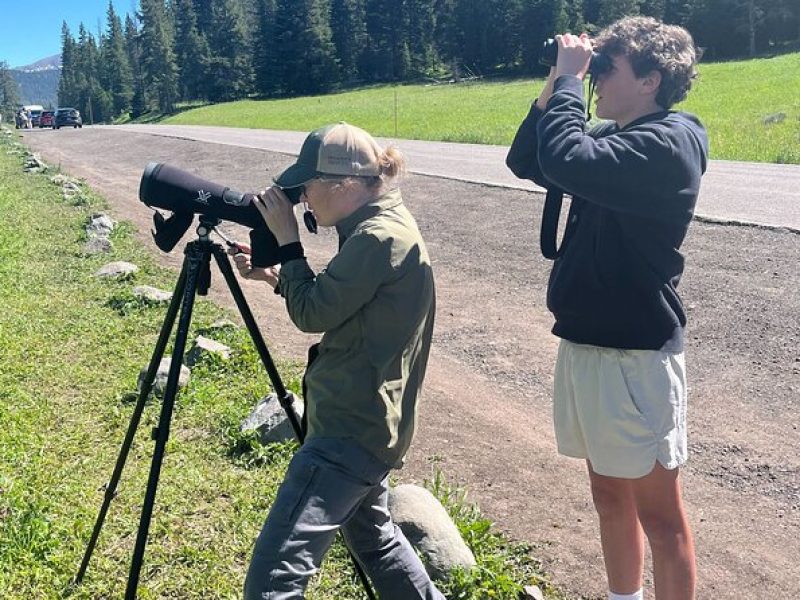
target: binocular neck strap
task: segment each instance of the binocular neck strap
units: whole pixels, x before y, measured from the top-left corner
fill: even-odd
[[[571,204],[561,244],[557,245],[558,227],[564,192],[556,187],[548,188],[543,211],[540,235],[540,248],[544,257],[553,261],[562,255],[573,232],[577,219],[576,204],[573,200]]]
[[[596,87],[597,83],[594,75],[590,73],[589,78],[589,85],[588,96],[586,105],[587,115],[587,123],[592,120],[591,105]]]

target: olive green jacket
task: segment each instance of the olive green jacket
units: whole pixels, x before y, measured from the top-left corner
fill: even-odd
[[[315,275],[305,259],[290,260],[281,266],[280,289],[292,321],[303,332],[324,332],[319,349],[319,355],[306,373],[308,437],[334,437],[354,439],[392,468],[401,466],[415,429],[416,410],[430,349],[435,311],[434,281],[427,251],[415,221],[404,205],[399,190],[393,190],[359,209],[336,225],[340,240],[340,249],[323,271]]]

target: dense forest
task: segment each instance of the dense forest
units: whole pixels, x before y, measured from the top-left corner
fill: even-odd
[[[623,15],[644,14],[687,27],[709,61],[800,49],[800,0],[139,0],[138,12],[120,17],[109,2],[104,31],[96,38],[82,23],[74,36],[65,23],[62,29],[62,73],[58,90],[58,103],[78,107],[91,121],[107,121],[127,113],[136,117],[149,111],[172,112],[180,101],[222,102],[251,96],[274,97],[314,94],[375,83],[539,74],[537,56],[543,40],[561,31],[596,31]]]

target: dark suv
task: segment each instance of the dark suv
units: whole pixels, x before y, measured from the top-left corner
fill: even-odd
[[[64,126],[72,126],[75,128],[82,128],[82,120],[79,110],[72,108],[58,108],[55,113],[53,125],[54,130]]]

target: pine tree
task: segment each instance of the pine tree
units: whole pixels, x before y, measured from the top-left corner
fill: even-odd
[[[131,117],[136,118],[147,112],[147,101],[144,86],[141,63],[141,54],[138,28],[136,23],[130,15],[126,15],[125,32],[125,45],[126,51],[131,67],[133,83],[133,95],[131,103]]]
[[[462,59],[466,68],[479,73],[486,73],[496,71],[514,62],[516,50],[512,40],[518,40],[521,33],[518,29],[522,11],[521,6],[512,0],[458,0],[456,22],[462,42]],[[507,21],[514,20],[510,36]],[[525,36],[531,36],[526,31]]]
[[[375,81],[396,81],[406,79],[411,71],[411,59],[407,36],[408,26],[408,17],[403,0],[366,0],[366,19],[369,41],[364,62],[364,73],[367,79]]]
[[[363,55],[368,42],[365,19],[366,19],[365,0],[332,0],[331,9],[331,22],[332,38],[341,67],[341,76],[344,81],[353,81],[360,78],[360,69],[363,59]]]
[[[600,0],[598,25],[604,26],[614,22],[625,16],[638,15],[641,0]]]
[[[17,83],[14,79],[7,62],[0,60],[0,115],[9,122],[13,120],[14,113],[20,103],[19,94],[19,87]]]
[[[672,23],[684,26],[688,25],[691,21],[697,9],[697,0],[666,0],[664,14],[664,21],[668,23]]]
[[[257,93],[266,96],[272,96],[281,90],[280,79],[280,72],[278,62],[277,33],[275,22],[277,9],[275,0],[259,0],[259,11],[256,18],[257,24],[253,42],[253,56],[254,86]]]
[[[214,0],[212,8],[212,32],[209,36],[209,43],[213,50],[208,65],[207,97],[216,102],[244,98],[252,89],[253,72],[252,67],[251,50],[240,5],[233,0]]]
[[[176,31],[175,44],[176,63],[178,67],[178,83],[179,95],[183,100],[202,99],[207,99],[206,84],[207,71],[210,58],[210,51],[207,40],[198,30],[196,17],[192,0],[177,0],[175,27]]]
[[[62,62],[61,76],[59,80],[58,91],[58,102],[60,106],[74,106],[77,102],[78,92],[77,94],[75,54],[75,41],[71,34],[67,24],[63,21],[61,34],[62,42],[61,58]]]
[[[639,9],[642,15],[649,16],[663,21],[666,11],[667,0],[642,0]]]
[[[433,75],[438,68],[438,55],[435,44],[435,35],[437,23],[436,6],[438,0],[406,0],[405,6],[408,26],[407,41],[410,53],[410,63],[411,71],[414,76],[420,76]]]
[[[141,0],[140,5],[141,10],[140,19],[141,23],[140,42],[142,77],[146,96],[153,99],[158,110],[162,113],[168,113],[173,111],[177,95],[177,72],[171,30],[162,0]]]
[[[521,19],[525,34],[521,42],[523,68],[528,72],[544,72],[548,69],[538,64],[542,48],[545,40],[572,28],[571,19],[582,20],[582,16],[568,14],[567,0],[539,0],[527,6],[523,11]],[[571,29],[575,31],[580,31],[584,29],[582,25],[580,29]]]
[[[133,94],[133,77],[130,63],[125,46],[125,40],[121,21],[114,11],[113,4],[109,1],[107,16],[107,25],[106,34],[101,43],[101,66],[99,75],[104,88],[111,94],[113,115],[117,116],[130,111]]]
[[[112,106],[111,94],[103,86],[100,81],[99,70],[100,60],[99,51],[95,39],[82,23],[80,23],[77,43],[74,54],[75,76],[75,107],[79,109],[88,123],[102,122],[111,118]]]
[[[197,25],[199,33],[207,38],[213,30],[213,0],[192,0],[194,7],[194,11],[197,21]]]
[[[312,94],[329,91],[338,80],[338,64],[330,26],[330,6],[327,0],[278,0],[277,4],[276,21],[278,48],[277,56],[284,94]]]

